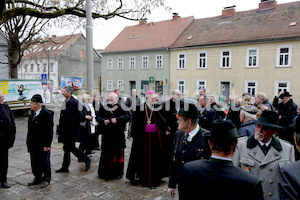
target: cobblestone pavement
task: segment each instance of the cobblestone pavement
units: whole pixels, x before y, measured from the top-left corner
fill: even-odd
[[[11,188],[7,189],[0,188],[0,200],[61,200],[70,199],[78,200],[85,199],[89,200],[98,199],[146,200],[150,199],[157,200],[165,200],[169,199],[167,192],[167,183],[168,179],[164,178],[160,186],[153,190],[146,187],[131,185],[126,178],[106,181],[98,178],[97,173],[100,155],[100,151],[95,151],[91,158],[92,162],[91,169],[87,172],[84,171],[85,163],[77,163],[77,159],[73,154],[72,157],[71,164],[69,169],[70,173],[54,173],[55,169],[59,169],[61,166],[63,155],[62,144],[57,142],[57,136],[54,136],[51,153],[51,161],[52,179],[50,185],[47,187],[42,189],[38,186],[32,186],[28,187],[27,183],[33,180],[33,176],[31,171],[29,154],[26,147],[27,123],[28,117],[24,117],[20,115],[15,117],[17,129],[16,140],[13,146],[9,151],[8,183],[11,183]],[[132,139],[127,139],[127,147],[125,151],[125,168],[124,172],[126,172],[130,151]],[[177,196],[174,200],[178,200]]]

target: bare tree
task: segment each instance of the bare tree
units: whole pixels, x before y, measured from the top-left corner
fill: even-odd
[[[35,43],[41,43],[41,37],[48,33],[51,28],[70,27],[70,30],[76,31],[76,28],[84,26],[84,19],[86,15],[85,2],[87,1],[81,0],[10,0],[2,0],[0,4],[0,23],[1,29],[8,37],[8,62],[10,69],[10,78],[18,78],[17,67],[29,46]],[[93,8],[92,17],[95,19],[100,18],[108,20],[115,17],[119,17],[130,20],[142,20],[154,9],[158,7],[164,7],[164,0],[92,0]]]

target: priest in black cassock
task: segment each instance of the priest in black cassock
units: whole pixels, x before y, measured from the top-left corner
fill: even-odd
[[[156,94],[150,89],[146,94],[146,103],[139,106],[137,106],[136,110],[133,115],[131,136],[133,137],[133,140],[130,157],[127,171],[126,178],[130,180],[132,184],[141,184],[152,189],[159,185],[165,173],[162,166],[163,160],[169,158],[164,158],[162,151],[163,144],[161,139],[165,134],[169,134],[169,128],[166,123],[160,112],[160,108],[154,108],[154,103],[156,98]]]
[[[131,115],[129,111],[123,110],[121,106],[118,102],[118,95],[113,92],[109,94],[107,104],[100,108],[98,120],[100,127],[101,125],[102,136],[101,151],[102,149],[99,165],[98,174],[99,178],[103,178],[106,180],[118,178],[121,178],[124,172],[124,158],[125,140],[125,136],[124,132],[126,124],[131,119]]]

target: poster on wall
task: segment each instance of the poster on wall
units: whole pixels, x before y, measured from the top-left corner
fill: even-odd
[[[3,93],[5,98],[5,101],[9,101],[26,100],[31,99],[31,97],[35,94],[39,94],[43,97],[44,92],[42,87],[41,80],[20,80],[22,79],[15,80],[11,79],[7,80],[2,79],[1,81],[0,79],[0,89]],[[42,101],[45,101],[44,97]]]
[[[61,77],[61,79],[60,86],[63,87],[67,86],[71,86],[75,89],[82,89],[82,79],[79,77]]]

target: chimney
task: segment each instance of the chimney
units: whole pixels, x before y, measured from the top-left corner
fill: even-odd
[[[181,18],[178,13],[172,13],[173,15],[173,20],[177,20],[177,19]]]
[[[55,38],[56,38],[56,35],[53,35],[50,37]]]
[[[237,6],[233,5],[235,6],[224,7],[224,9],[222,11],[222,17],[226,17],[231,16],[235,14],[235,7]]]
[[[277,3],[277,1],[275,0],[261,0],[261,3],[259,5],[259,11],[264,10],[274,9],[276,7]]]
[[[141,27],[143,25],[147,25],[147,23],[146,19],[144,19],[140,21],[139,24]]]

